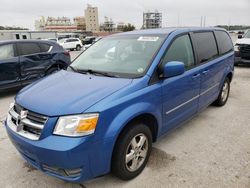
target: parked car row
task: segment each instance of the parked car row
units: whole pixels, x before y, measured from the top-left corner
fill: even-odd
[[[82,42],[84,46],[84,50],[88,49],[88,48],[96,42],[100,40],[101,39],[103,38],[101,37],[86,37]]]
[[[99,37],[92,36],[88,37],[87,37],[82,40],[81,40],[78,38],[68,38],[60,39],[60,40],[52,38],[46,40],[50,40],[58,42],[64,49],[72,51],[74,50],[78,51],[83,50],[83,51],[90,47],[93,44],[102,38],[103,37]]]
[[[147,164],[152,148],[152,143],[167,133],[193,117],[211,104],[222,106],[226,104],[230,91],[230,84],[233,78],[235,58],[233,44],[229,35],[225,30],[217,28],[173,28],[167,29],[144,30],[117,34],[107,37],[97,42],[90,48],[80,55],[68,68],[28,86],[18,93],[13,104],[11,104],[5,125],[9,138],[25,160],[36,168],[49,175],[71,182],[81,182],[112,172],[118,177],[124,180],[129,180],[139,175]],[[34,60],[38,56],[32,55],[29,59]]]
[[[22,87],[33,82],[38,79],[62,69],[66,69],[71,62],[70,58],[70,54],[65,50],[57,43],[52,41],[38,40],[18,40],[14,41],[10,41],[0,42],[0,92],[9,88]]]

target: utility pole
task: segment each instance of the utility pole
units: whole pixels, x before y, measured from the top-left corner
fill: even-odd
[[[204,16],[204,27],[206,27],[206,16]]]
[[[176,26],[180,27],[180,13],[178,13],[178,25]]]
[[[232,18],[229,18],[228,27],[228,31],[230,31],[231,19]]]
[[[218,20],[218,16],[216,16],[216,26],[218,26],[219,21]]]

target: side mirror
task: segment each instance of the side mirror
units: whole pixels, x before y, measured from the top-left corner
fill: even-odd
[[[162,75],[163,78],[168,78],[177,76],[183,74],[185,71],[185,66],[183,62],[173,61],[171,62],[169,62],[164,65]]]
[[[238,35],[238,39],[242,39],[244,37],[242,35]]]

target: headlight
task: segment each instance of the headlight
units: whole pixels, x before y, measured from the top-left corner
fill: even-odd
[[[235,44],[234,49],[234,51],[239,51],[240,46],[238,45],[240,44]]]
[[[59,135],[72,137],[76,137],[88,135],[93,134],[95,131],[99,116],[99,114],[83,114],[81,115],[76,115],[60,117],[57,122],[56,126],[54,130],[54,134]]]
[[[13,101],[11,104],[10,102],[9,110],[13,108],[15,103]]]

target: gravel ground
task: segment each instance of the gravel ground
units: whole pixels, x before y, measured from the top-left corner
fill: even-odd
[[[209,107],[193,119],[174,131],[162,138],[155,144],[148,165],[140,176],[130,181],[121,181],[110,174],[81,184],[83,185],[67,183],[52,177],[50,177],[31,167],[21,158],[7,137],[5,129],[2,123],[0,122],[0,187],[17,187],[21,188],[28,187],[85,187],[89,188],[96,187],[105,187],[109,188],[116,187],[124,188],[131,187],[165,187],[210,187],[214,188],[219,187],[246,188],[250,188],[250,115],[249,117],[250,105],[250,67],[240,67],[235,69],[235,75],[231,87],[231,93],[228,103],[223,108]],[[13,99],[16,91],[1,94],[0,99],[0,120],[4,121],[8,108],[9,104]]]

